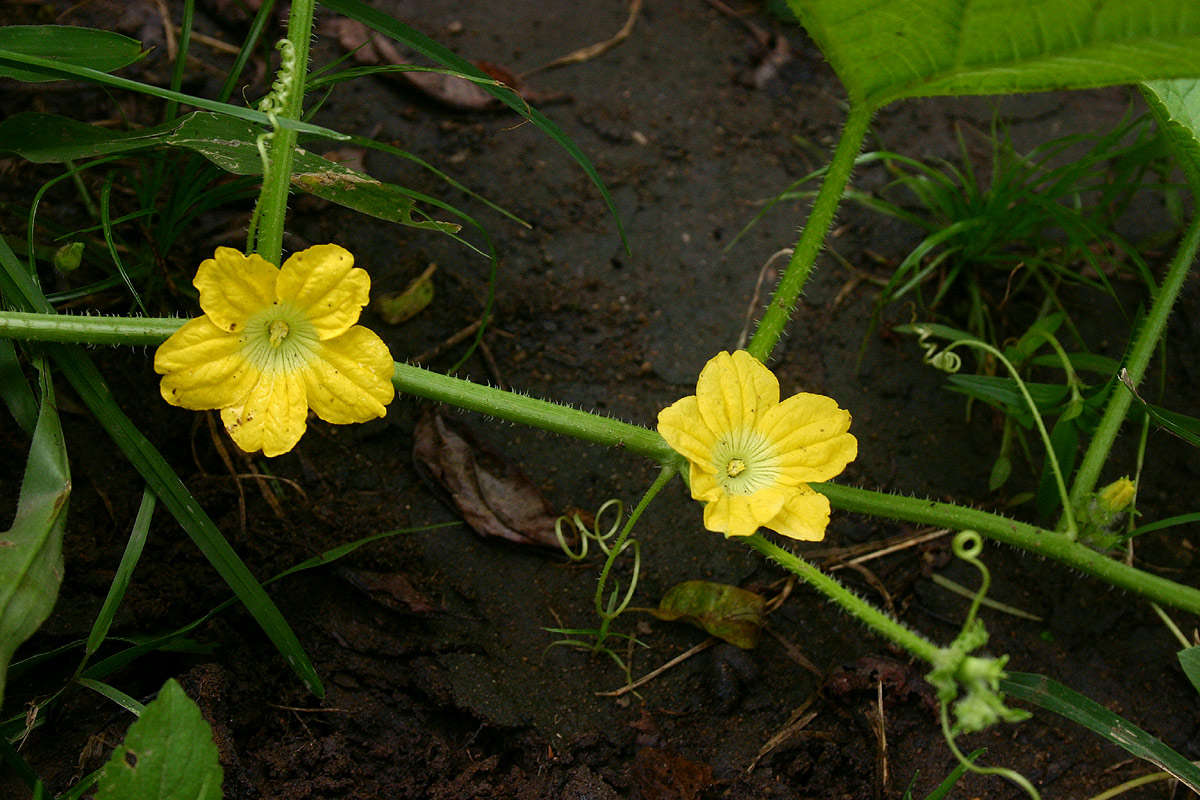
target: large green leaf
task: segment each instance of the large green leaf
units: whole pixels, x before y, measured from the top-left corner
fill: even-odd
[[[7,667],[16,648],[38,629],[54,607],[63,573],[62,539],[71,484],[63,435],[56,410],[53,390],[47,367],[39,359],[42,395],[41,406],[34,431],[13,525],[9,530],[0,533],[0,704],[3,700]]]
[[[1200,77],[1200,4],[1193,0],[1123,0],[1107,3],[1090,0],[787,0],[831,64],[854,102],[876,109],[903,97],[943,95],[993,94],[1096,87],[1159,79]]]
[[[1149,81],[1143,85],[1142,92],[1161,130],[1165,133],[1168,144],[1179,161],[1189,181],[1193,194],[1200,195],[1200,80],[1191,79]]]
[[[41,26],[14,26],[0,27],[0,48],[16,53],[90,68],[102,72],[110,72],[128,65],[144,55],[140,42],[112,31],[70,26],[45,25]],[[11,64],[0,64],[0,77],[12,78],[27,82],[45,82],[63,79],[61,77],[19,68]]]
[[[234,118],[210,112],[195,112],[170,123],[134,132],[111,131],[57,115],[24,112],[0,123],[0,151],[11,152],[36,163],[57,163],[159,146],[179,147],[197,152],[224,170],[237,175],[257,175],[262,173],[262,161],[256,142],[259,131],[249,124]],[[384,182],[300,148],[296,148],[292,178],[293,185],[309,193],[367,215],[413,227],[453,233],[461,228],[457,224],[421,218],[413,197],[427,199],[397,185]]]
[[[198,708],[174,680],[168,680],[156,698],[130,727],[122,744],[116,748],[103,769],[95,797],[101,800],[221,800],[223,774],[211,729]]]

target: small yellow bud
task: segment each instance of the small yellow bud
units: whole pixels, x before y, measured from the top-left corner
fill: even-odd
[[[1103,512],[1116,513],[1124,511],[1133,501],[1136,491],[1136,485],[1126,475],[1098,491],[1096,499],[1099,507]]]

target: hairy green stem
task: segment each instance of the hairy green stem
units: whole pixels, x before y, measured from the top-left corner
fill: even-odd
[[[921,660],[935,664],[941,651],[939,647],[848,590],[839,582],[800,557],[783,549],[756,533],[742,539],[745,544],[794,573],[832,600],[845,611]]]
[[[1159,340],[1165,331],[1168,318],[1200,247],[1200,213],[1187,228],[1144,322],[1137,334],[1125,365],[1129,378],[1135,387],[1142,379]],[[1095,487],[1132,400],[1131,393],[1121,386],[1115,386],[1103,416],[1091,440],[1074,479],[1070,495],[1072,504],[1078,507]]]
[[[277,265],[281,263],[283,233],[297,131],[277,126],[270,140],[270,150],[256,211],[257,227],[256,241],[252,243],[254,251],[270,262]],[[288,40],[294,50],[296,65],[283,96],[283,108],[275,116],[297,120],[301,118],[312,28],[315,0],[292,0],[288,29]]]
[[[1200,590],[1158,577],[1107,557],[1062,535],[1002,516],[957,505],[826,483],[812,485],[840,509],[883,517],[962,530],[973,529],[994,540],[1050,558],[1165,605],[1200,614]],[[656,432],[636,425],[396,362],[392,380],[398,391],[606,446],[620,447],[677,469],[683,468],[683,459]],[[57,315],[0,312],[0,336],[7,338],[62,342],[141,345],[158,344],[187,320],[171,318],[61,317]]]
[[[172,318],[80,316],[23,312],[0,311],[0,337],[20,340],[136,346],[153,346],[159,344],[178,329],[187,320]]]
[[[852,103],[839,142],[788,265],[747,348],[750,353],[765,363],[769,358],[785,327],[828,233],[869,126],[872,111],[866,104]]]
[[[396,363],[392,382],[400,391],[549,431],[600,444],[620,447],[650,458],[664,465],[679,465],[682,458],[655,432],[642,427],[542,400],[521,395],[428,371],[411,365]]]
[[[973,529],[992,540],[1018,547],[1034,554],[1047,557],[1090,574],[1113,585],[1135,592],[1157,602],[1193,613],[1200,613],[1200,590],[1168,580],[1107,557],[1060,534],[998,515],[953,504],[902,496],[828,483],[812,484],[814,489],[825,495],[835,508],[882,517],[960,530]]]

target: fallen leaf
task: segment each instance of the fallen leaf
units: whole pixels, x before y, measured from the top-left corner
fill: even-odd
[[[431,263],[421,275],[411,281],[404,291],[380,295],[372,302],[372,307],[388,325],[396,325],[404,322],[421,312],[432,302],[434,295],[433,275],[436,270],[436,264]]]
[[[415,588],[406,575],[399,573],[384,573],[354,569],[347,567],[337,567],[334,571],[336,575],[366,595],[374,602],[393,611],[421,614],[432,612],[436,609],[423,594]]]
[[[414,431],[414,460],[439,484],[446,489],[454,506],[473,529],[484,537],[496,537],[519,543],[560,549],[555,533],[556,515],[542,495],[517,466],[476,439],[464,425],[453,423],[432,408],[426,408]]]
[[[704,790],[713,785],[713,772],[710,765],[687,759],[671,751],[659,748],[645,747],[637,752],[631,774],[637,789],[637,796],[645,800],[698,800]]]
[[[384,74],[420,91],[429,97],[449,107],[464,111],[489,111],[507,107],[473,81],[437,72],[413,71],[395,71]],[[338,17],[324,22],[324,31],[334,36],[344,48],[352,52],[356,62],[367,65],[411,65],[410,61],[399,51],[392,40],[372,30],[357,20]],[[528,102],[541,105],[568,100],[570,96],[555,92],[540,92],[529,87],[510,71],[500,66],[485,62],[474,62],[478,69],[512,89]]]
[[[743,649],[751,649],[756,646],[763,626],[766,601],[761,595],[730,585],[700,580],[694,580],[676,584],[661,599],[659,608],[651,611],[654,616],[665,621],[681,620],[697,626],[709,633]]]

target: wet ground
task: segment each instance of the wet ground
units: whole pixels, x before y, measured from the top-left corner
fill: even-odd
[[[552,645],[548,627],[592,627],[597,560],[572,565],[554,551],[483,538],[462,524],[398,535],[365,547],[336,565],[290,577],[271,590],[327,685],[323,702],[306,693],[246,614],[231,610],[192,634],[203,653],[158,654],[111,678],[124,692],[145,698],[174,675],[213,722],[224,762],[226,798],[888,798],[929,793],[955,764],[942,738],[922,669],[746,549],[701,529],[700,510],[676,483],[655,502],[637,529],[644,559],[635,605],[651,606],[673,584],[702,577],[785,597],[756,650],[713,645],[637,689],[613,698],[626,680],[610,659]],[[555,143],[507,114],[458,110],[395,80],[368,79],[337,89],[316,120],[407,149],[530,222],[525,230],[407,162],[367,152],[368,171],[461,206],[486,226],[500,256],[495,317],[479,352],[458,373],[642,424],[693,387],[698,368],[716,351],[736,346],[774,279],[764,264],[793,241],[805,204],[785,202],[727,250],[766,199],[820,165],[838,134],[844,102],[833,75],[801,30],[748,5],[731,15],[702,0],[647,0],[625,42],[586,62],[526,74],[549,114],[597,165],[630,240],[627,252],[596,189]],[[877,290],[858,273],[884,277],[919,237],[890,219],[847,205],[812,281],[773,363],[784,390],[826,392],[852,411],[861,454],[840,481],[996,508],[1034,482],[1019,473],[1005,494],[986,491],[999,440],[999,419],[983,408],[970,417],[911,340],[868,330]],[[345,429],[314,423],[295,451],[264,466],[286,481],[277,514],[243,463],[224,466],[204,419],[160,403],[147,352],[93,351],[124,409],[161,448],[252,570],[263,579],[339,544],[386,531],[458,520],[411,458],[422,401],[399,396],[383,421]],[[1200,706],[1175,661],[1176,642],[1145,603],[1049,562],[991,545],[992,597],[1038,617],[1037,622],[984,610],[994,652],[1011,654],[1011,668],[1053,676],[1139,724],[1191,758],[1200,756]],[[366,317],[402,361],[433,352],[482,315],[489,264],[445,237],[379,223],[306,198],[295,199],[287,248],[333,240],[352,249],[378,292],[398,291],[436,262],[434,303],[403,325]],[[56,613],[19,656],[86,635],[123,548],[142,487],[63,384],[65,423],[74,479],[65,580]],[[449,4],[417,1],[376,3],[467,57],[522,74],[616,33],[630,14],[626,3],[533,2]],[[956,155],[956,128],[977,142],[1001,114],[1020,148],[1069,132],[1103,131],[1140,106],[1134,91],[1114,90],[1067,95],[907,102],[880,113],[870,144],[926,159]],[[848,569],[846,557],[919,532],[904,525],[835,512],[826,541],[796,548],[937,641],[953,638],[968,602],[932,583],[934,573],[974,586],[975,575],[951,558],[945,536]],[[446,415],[522,469],[555,510],[594,510],[611,497],[632,506],[654,474],[638,457],[452,411]],[[1047,798],[1085,798],[1153,768],[1040,710],[1030,722],[997,727],[959,743],[1027,775]],[[225,587],[169,516],[160,509],[114,634],[166,631],[198,617],[228,596]],[[24,743],[23,752],[56,793],[101,764],[130,720],[97,698],[77,692]],[[1197,470],[1194,450],[1152,433],[1141,504],[1148,519],[1190,510]],[[616,626],[647,644],[632,656],[636,678],[706,641],[703,632],[630,611]],[[205,221],[165,265],[180,283],[217,244],[237,244],[246,216],[242,209]],[[1140,565],[1192,584],[1194,528],[1142,544]],[[1118,356],[1128,325],[1116,307],[1079,293],[1081,327],[1112,337],[1095,348]],[[1173,410],[1195,414],[1196,373],[1185,348],[1175,351],[1167,388]],[[234,43],[245,34],[231,4],[203,3],[197,30]],[[211,93],[229,56],[199,47],[198,81],[187,90]],[[997,778],[967,778],[954,797],[1016,798],[1019,792]],[[750,25],[788,42],[790,58],[768,70]],[[1195,342],[1193,285],[1172,328],[1175,342]],[[132,36],[162,38],[153,14],[118,17]],[[318,27],[317,63],[343,54],[325,16]],[[463,341],[422,359],[430,368],[448,370],[466,350]],[[21,458],[0,466],[0,493],[11,508]],[[54,686],[51,671],[45,687],[10,686],[8,712]],[[30,185],[53,174],[10,163],[5,183]],[[19,101],[79,111],[67,89]],[[186,297],[159,291],[157,312],[195,313]],[[1166,227],[1148,205],[1128,225],[1141,232]],[[876,166],[855,175],[858,188],[877,189],[888,176]],[[166,81],[162,53],[150,57],[144,79]],[[5,453],[26,447],[8,423],[0,428]],[[101,2],[63,21],[95,25]],[[1129,447],[1118,448],[1113,474],[1133,468]],[[5,234],[23,232],[23,217],[6,212]],[[1166,783],[1123,796],[1169,797]],[[96,302],[124,312],[116,291]],[[10,779],[3,795],[27,797]]]

